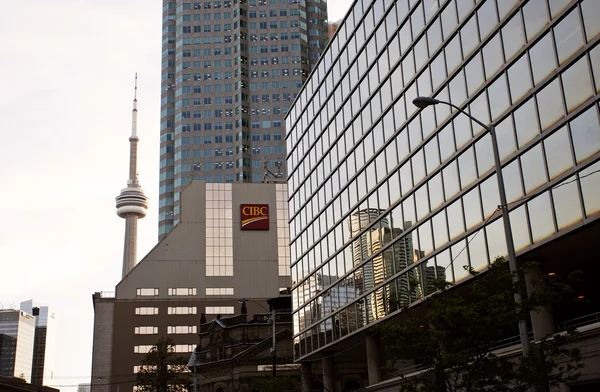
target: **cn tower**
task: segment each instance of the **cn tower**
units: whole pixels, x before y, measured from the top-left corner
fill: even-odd
[[[126,220],[122,277],[125,277],[136,264],[137,238],[137,225],[138,219],[145,217],[148,206],[148,200],[139,184],[137,176],[137,146],[139,139],[137,135],[137,72],[135,78],[135,89],[132,116],[132,132],[129,138],[130,148],[129,178],[127,182],[127,187],[121,190],[121,193],[116,198],[117,215]]]

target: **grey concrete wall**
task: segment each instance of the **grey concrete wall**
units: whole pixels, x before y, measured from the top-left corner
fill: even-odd
[[[110,392],[110,386],[102,386],[102,384],[107,384],[111,382],[111,375],[114,321],[114,299],[100,299],[100,293],[94,293],[94,321],[91,384],[93,392]]]

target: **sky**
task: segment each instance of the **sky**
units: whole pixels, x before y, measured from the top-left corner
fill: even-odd
[[[140,183],[150,200],[149,214],[138,224],[138,259],[142,258],[157,242],[158,210],[161,36],[162,0],[29,0],[3,2],[0,17],[0,132],[3,148],[0,157],[0,201],[4,223],[0,227],[0,308],[18,308],[20,301],[32,299],[39,305],[47,305],[56,318],[60,356],[56,358],[54,385],[64,391],[75,391],[78,383],[89,382],[91,370],[93,319],[92,293],[99,291],[113,291],[121,273],[123,252],[124,221],[116,215],[115,198],[127,182],[134,76],[138,72],[138,136],[138,170]],[[329,20],[336,21],[344,17],[351,0],[329,0]]]

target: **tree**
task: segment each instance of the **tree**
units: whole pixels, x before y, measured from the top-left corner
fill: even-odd
[[[175,344],[171,338],[161,338],[147,354],[142,362],[142,366],[137,374],[137,383],[138,391],[145,392],[181,392],[191,390],[192,386],[191,376],[187,374],[189,371],[187,367],[187,358],[182,357],[175,354]]]
[[[564,343],[574,335],[573,330],[564,335],[543,338],[539,344],[532,345],[532,354],[526,357],[505,356],[493,354],[492,349],[499,341],[518,334],[517,325],[519,320],[548,305],[570,298],[574,298],[572,286],[562,281],[557,275],[547,276],[535,284],[535,290],[518,305],[514,301],[515,290],[524,290],[524,279],[517,285],[503,258],[498,258],[484,274],[469,270],[472,276],[479,275],[466,287],[450,290],[448,282],[436,282],[437,293],[425,300],[426,312],[419,314],[407,307],[408,319],[401,325],[383,324],[374,328],[380,333],[389,354],[396,360],[412,360],[422,371],[419,376],[406,379],[400,390],[409,392],[478,392],[483,391],[506,392],[525,392],[535,384],[541,392],[560,383],[577,380],[582,367],[578,350],[564,349]],[[529,264],[517,273],[524,275],[524,269],[536,266]]]

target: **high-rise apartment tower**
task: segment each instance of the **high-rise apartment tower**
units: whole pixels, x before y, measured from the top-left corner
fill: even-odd
[[[283,117],[300,89],[327,42],[327,3],[316,0],[217,0],[191,2],[163,0],[160,173],[159,238],[163,238],[179,220],[179,198],[182,188],[193,178],[213,182],[261,182],[267,177],[286,177]]]

